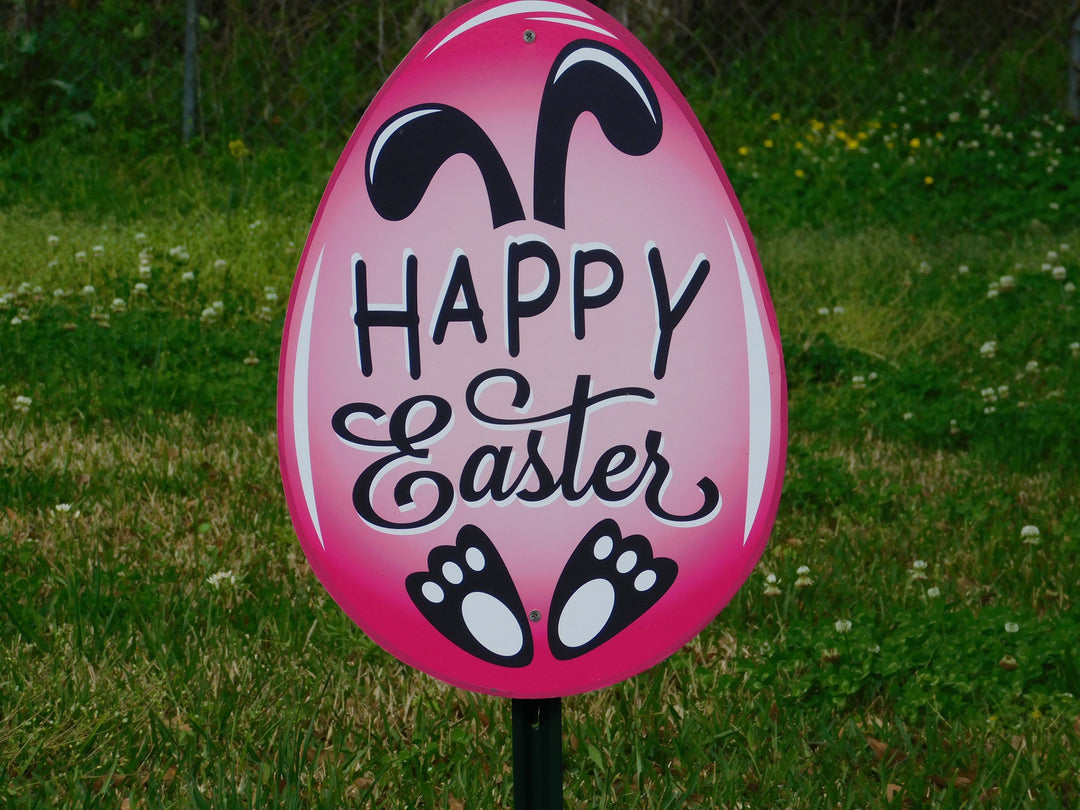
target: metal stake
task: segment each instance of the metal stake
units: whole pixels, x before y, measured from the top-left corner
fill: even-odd
[[[562,810],[562,767],[561,698],[543,699],[512,699],[512,728],[514,799],[514,810]]]

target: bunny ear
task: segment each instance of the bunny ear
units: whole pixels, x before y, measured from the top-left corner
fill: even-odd
[[[525,219],[521,202],[505,164],[490,139],[470,117],[456,108],[439,104],[425,104],[403,110],[382,125],[372,140],[366,159],[366,179],[369,196],[376,210],[384,219],[396,221],[407,218],[419,204],[438,169],[452,156],[462,154],[469,156],[478,167],[486,188],[494,227]]]
[[[577,40],[564,48],[551,68],[540,103],[534,169],[534,212],[536,219],[560,228],[565,227],[565,193],[567,152],[572,131],[579,116],[586,111],[593,114],[609,142],[623,154],[638,156],[651,152],[659,143],[663,127],[658,99],[646,76],[625,54],[606,44],[589,40]]]

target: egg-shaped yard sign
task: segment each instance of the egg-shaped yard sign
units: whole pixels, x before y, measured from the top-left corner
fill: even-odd
[[[521,698],[559,697],[593,690],[632,676],[671,655],[715,617],[742,584],[761,554],[778,505],[786,446],[786,395],[779,338],[767,288],[744,217],[709,140],[676,87],[650,53],[611,17],[582,0],[477,0],[451,14],[423,37],[369,105],[338,162],[319,206],[293,285],[283,341],[278,404],[281,467],[292,520],[311,566],[332,597],[371,638],[401,660],[446,682],[475,691]]]

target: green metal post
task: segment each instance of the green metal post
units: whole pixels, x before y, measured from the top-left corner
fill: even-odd
[[[561,698],[544,699],[512,699],[512,726],[514,801],[514,810],[562,810],[562,760]]]

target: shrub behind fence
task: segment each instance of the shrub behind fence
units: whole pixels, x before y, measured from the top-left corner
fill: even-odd
[[[148,149],[175,144],[181,138],[287,143],[310,137],[337,140],[350,131],[382,82],[421,34],[461,2],[435,0],[13,0],[0,10],[0,144],[33,140],[58,129],[76,138],[80,132],[97,132],[119,146]],[[600,3],[652,49],[692,99],[725,105],[739,122],[772,110],[800,118],[860,117],[897,103],[898,92],[942,103],[957,103],[976,92],[990,91],[1017,116],[1057,112],[1070,105],[1070,45],[1080,57],[1080,29],[1072,25],[1077,10],[1074,0],[1028,0],[990,4],[969,0],[608,0]]]

